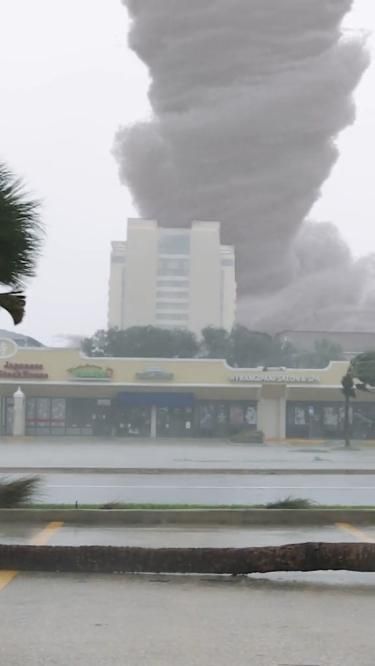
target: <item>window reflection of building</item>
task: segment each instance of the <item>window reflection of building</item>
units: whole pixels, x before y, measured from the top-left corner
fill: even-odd
[[[295,411],[294,421],[296,425],[306,425],[305,408],[300,407],[297,407],[296,406]]]
[[[75,399],[35,397],[26,399],[26,435],[33,435],[96,435],[109,435],[111,430],[110,417],[111,402],[107,401],[83,398]]]
[[[201,403],[197,405],[198,420],[197,421],[197,428],[201,436],[210,435],[220,436],[230,435],[246,428],[256,428],[257,418],[257,412],[256,403],[251,404],[243,402],[231,402],[219,402]]]
[[[343,437],[345,420],[345,408],[343,403],[329,403],[317,402],[309,404],[288,402],[287,405],[287,424],[286,433],[287,437],[315,438],[325,438],[338,439]],[[370,437],[370,433],[374,431],[375,436],[375,418],[373,422],[369,414],[369,410],[374,409],[374,417],[375,415],[375,406],[357,403],[355,409],[351,405],[349,411],[349,422],[352,427],[352,437]],[[364,434],[365,430],[363,416],[368,419],[366,434]],[[355,413],[359,415],[356,423]]]
[[[248,425],[256,425],[257,423],[257,419],[256,408],[252,406],[249,406],[246,410],[245,416],[245,420]]]

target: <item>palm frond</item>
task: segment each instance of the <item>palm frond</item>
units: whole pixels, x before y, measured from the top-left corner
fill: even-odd
[[[0,283],[17,289],[24,286],[27,279],[35,275],[36,262],[40,252],[43,235],[43,231],[40,219],[40,202],[27,198],[22,182],[15,177],[4,164],[0,163]]]
[[[15,325],[19,324],[23,319],[25,313],[25,309],[26,301],[24,294],[20,292],[10,292],[6,293],[0,294],[0,308],[4,309],[9,313],[12,318]]]

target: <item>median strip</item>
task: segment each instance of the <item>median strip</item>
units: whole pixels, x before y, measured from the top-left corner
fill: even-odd
[[[165,525],[182,527],[183,526],[213,526],[246,527],[256,526],[267,527],[290,526],[320,526],[341,523],[360,525],[375,525],[375,510],[344,507],[338,508],[324,508],[320,507],[303,509],[259,508],[220,508],[216,507],[206,508],[183,507],[167,508],[149,506],[148,508],[117,508],[111,509],[89,508],[83,509],[63,508],[46,509],[42,508],[0,509],[0,523],[44,524],[48,522],[70,525],[105,526],[125,525],[132,526],[152,526]]]
[[[35,475],[42,474],[65,474],[78,475],[82,474],[109,475],[123,475],[127,476],[138,475],[144,476],[151,475],[216,475],[220,476],[231,475],[266,476],[282,475],[292,476],[296,475],[319,476],[336,475],[351,476],[362,475],[371,476],[375,475],[375,468],[321,468],[317,467],[311,468],[258,468],[248,468],[244,467],[238,468],[212,468],[196,467],[184,468],[178,467],[156,468],[138,467],[140,468],[104,467],[13,467],[0,467],[0,474],[31,474]]]

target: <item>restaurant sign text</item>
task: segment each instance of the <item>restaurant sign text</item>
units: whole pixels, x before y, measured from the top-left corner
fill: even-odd
[[[313,376],[305,376],[282,374],[283,375],[261,374],[256,374],[252,375],[237,375],[231,378],[231,382],[236,383],[266,383],[289,384],[320,384],[320,380]]]

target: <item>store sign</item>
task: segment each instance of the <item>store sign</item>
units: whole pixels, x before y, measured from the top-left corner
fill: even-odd
[[[255,374],[253,375],[237,375],[231,378],[231,382],[236,383],[266,383],[289,384],[320,384],[320,380],[318,378],[311,376],[286,375],[286,374],[281,375],[261,374]]]
[[[113,374],[113,370],[109,368],[104,368],[99,366],[86,364],[78,367],[69,369],[68,371],[72,379],[76,380],[95,381],[111,381]]]
[[[4,338],[5,339],[1,338],[0,341],[0,358],[8,358],[16,354],[18,348],[16,344],[13,340]]]
[[[144,371],[136,373],[136,380],[153,381],[170,381],[174,379],[174,374],[160,369],[156,369],[152,368],[153,369],[148,369]]]
[[[7,379],[30,380],[35,379],[40,380],[44,380],[48,379],[48,374],[44,370],[44,366],[41,364],[28,364],[14,363],[6,362],[3,367],[0,371],[0,379]]]

